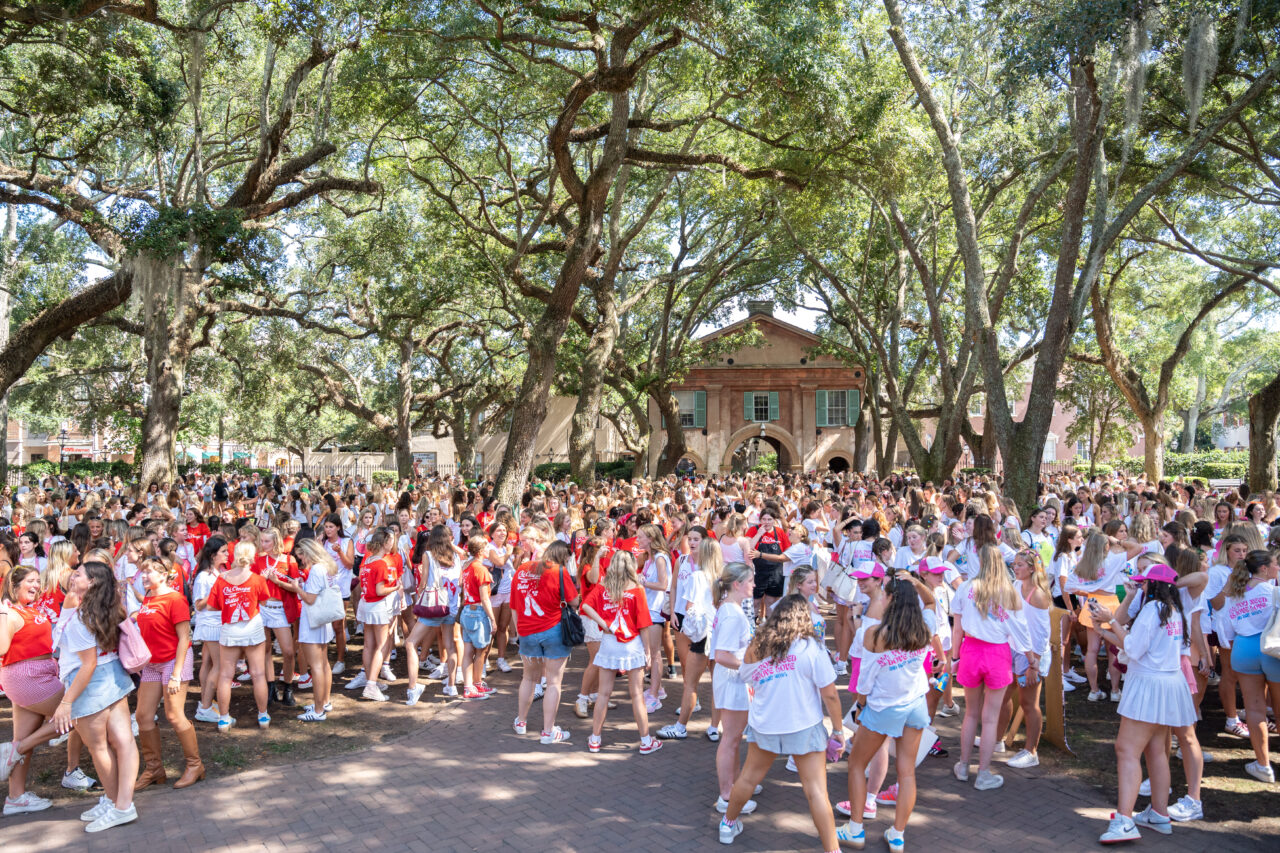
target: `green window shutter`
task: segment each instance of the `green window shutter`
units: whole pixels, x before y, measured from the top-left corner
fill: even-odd
[[[706,428],[706,391],[695,391],[694,427],[699,428]]]
[[[852,389],[847,392],[847,425],[851,427],[855,426],[860,415],[860,390]]]
[[[754,392],[748,391],[744,393],[744,419],[748,422],[754,421]]]
[[[666,424],[665,416],[663,414],[661,417],[660,415],[661,423],[661,428],[665,430],[667,425]]]
[[[827,412],[827,391],[819,389],[816,393],[816,425],[819,427],[828,427]]]
[[[780,418],[779,396],[778,392],[774,391],[769,391],[769,421],[776,421]]]

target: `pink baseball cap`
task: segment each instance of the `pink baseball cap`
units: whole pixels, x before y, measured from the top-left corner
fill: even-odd
[[[1132,579],[1136,581],[1160,581],[1170,583],[1176,583],[1178,579],[1175,571],[1166,564],[1154,564],[1149,566],[1145,573],[1135,574]]]
[[[947,563],[939,557],[934,556],[922,558],[917,565],[917,571],[920,573],[926,573],[941,574],[946,572],[948,568]]]
[[[870,561],[860,562],[854,570],[852,576],[857,579],[884,578],[885,574],[884,570],[880,565]]]

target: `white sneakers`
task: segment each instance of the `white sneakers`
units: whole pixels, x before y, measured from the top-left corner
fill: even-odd
[[[135,804],[131,804],[127,810],[121,810],[111,806],[98,818],[86,826],[86,832],[91,833],[100,832],[121,825],[136,821],[138,816]]]
[[[527,733],[527,722],[517,717],[513,722],[513,729],[517,735],[523,735]]]
[[[496,665],[499,670],[504,673],[511,673],[512,668],[508,661],[503,657],[496,658]]]
[[[751,814],[757,809],[757,801],[749,799],[744,805],[740,814]],[[718,797],[715,806],[716,810],[722,814],[726,813],[729,805],[727,800],[722,797]]]
[[[1039,765],[1038,755],[1023,749],[1007,762],[1007,765],[1016,769],[1025,769],[1035,767]]]
[[[589,698],[580,694],[575,702],[574,709],[575,716],[581,719],[585,719],[590,715],[589,704]]]
[[[50,800],[42,798],[30,791],[27,791],[17,798],[5,798],[3,809],[3,816],[11,816],[42,811],[50,808],[52,804]]]
[[[363,688],[368,682],[367,675],[364,670],[360,670],[356,676],[344,685],[345,689],[350,690]]]
[[[345,670],[345,664],[341,660],[332,665],[331,670],[331,675],[336,676],[342,674]]]
[[[1168,811],[1169,816],[1172,820],[1180,822],[1204,819],[1203,802],[1193,799],[1187,794],[1175,803],[1170,804]]]
[[[1096,691],[1091,691],[1086,698],[1090,702],[1098,702],[1107,698],[1107,694],[1103,691],[1100,690]]]
[[[201,707],[198,702],[194,718],[196,721],[212,723],[217,723],[220,716],[216,707],[211,705],[207,708]]]
[[[721,844],[732,844],[738,835],[742,833],[743,829],[742,821],[738,820],[731,822],[722,819],[719,825],[719,840]]]
[[[953,702],[952,704],[940,706],[937,713],[939,717],[948,717],[960,715],[961,711],[957,703]]]
[[[1135,824],[1152,829],[1161,834],[1172,835],[1172,822],[1170,817],[1158,814],[1149,804],[1147,808],[1133,818]]]
[[[377,702],[387,702],[388,698],[376,682],[368,682],[365,686],[362,692],[362,698],[371,700]]]
[[[980,770],[974,783],[974,788],[981,791],[999,789],[1004,783],[1004,777],[989,770]]]
[[[68,772],[64,772],[61,782],[61,787],[72,790],[87,790],[91,788],[96,784],[96,780],[86,775],[81,768],[78,767],[73,770]]]
[[[416,687],[408,689],[407,694],[407,700],[406,704],[409,706],[415,706],[418,702],[425,689],[425,685],[418,684]]]
[[[682,726],[678,722],[663,727],[657,731],[657,737],[664,739],[687,739],[688,735],[686,727]]]
[[[94,806],[80,815],[80,820],[88,822],[95,821],[113,807],[114,805],[106,795],[102,795]]]
[[[436,667],[429,672],[426,677],[433,680],[444,680],[446,672],[444,664],[437,664]]]
[[[1255,779],[1268,784],[1273,784],[1275,780],[1274,770],[1269,764],[1265,766],[1256,761],[1246,764],[1246,772]]]
[[[383,664],[380,671],[380,677],[382,681],[389,682],[393,682],[396,680],[389,664]]]

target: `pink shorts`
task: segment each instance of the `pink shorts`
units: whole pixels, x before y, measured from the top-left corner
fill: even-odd
[[[923,659],[923,670],[927,678],[932,678],[932,665],[933,661],[932,656],[932,651],[930,650]]]
[[[1012,665],[1012,657],[1010,647],[1004,643],[990,643],[965,635],[961,645],[961,654],[956,679],[962,687],[971,688],[983,686],[989,689],[1003,689],[1013,682]]]
[[[857,694],[857,684],[860,671],[861,657],[851,657],[849,661],[850,674],[849,689],[849,693]]]
[[[40,704],[55,696],[63,690],[63,686],[58,677],[59,671],[58,662],[52,658],[25,660],[0,668],[0,686],[14,705],[25,708],[31,708]]]
[[[167,683],[174,671],[175,660],[158,663],[154,662],[146,664],[139,673],[141,682],[156,682]],[[189,649],[185,659],[183,669],[180,675],[180,682],[190,682],[193,678],[193,663],[194,653]]]
[[[1180,664],[1181,670],[1189,686],[1192,696],[1196,695],[1198,691],[1195,675],[1189,655],[1182,655],[1180,659]]]

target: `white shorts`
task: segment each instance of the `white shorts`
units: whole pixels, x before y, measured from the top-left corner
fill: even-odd
[[[284,608],[283,603],[276,603],[264,602],[260,608],[260,613],[262,617],[263,626],[266,628],[277,629],[288,629],[289,623]]]
[[[603,637],[603,631],[595,620],[583,618],[584,628],[584,638],[586,643],[598,643],[602,641]]]
[[[220,641],[221,625],[220,621],[214,621],[214,622],[202,624],[198,622],[194,625],[193,641],[198,642],[211,642],[216,643]]]
[[[352,596],[352,587],[354,579],[353,571],[349,569],[340,569],[338,575],[338,583],[343,600],[349,600]]]
[[[716,666],[713,671],[713,699],[714,707],[721,710],[740,711],[748,711],[750,707],[750,698],[746,684],[739,681],[731,675],[726,667]]]
[[[264,643],[266,639],[261,613],[246,621],[221,625],[219,644],[228,647],[250,647]]]
[[[381,625],[390,624],[399,611],[394,607],[395,599],[393,595],[389,595],[376,602],[368,602],[362,599],[358,605],[356,611],[357,620],[366,624]]]

